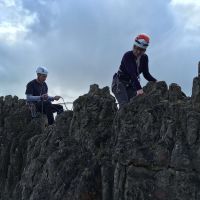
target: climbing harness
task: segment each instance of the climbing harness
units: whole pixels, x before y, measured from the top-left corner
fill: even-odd
[[[36,106],[34,102],[28,101],[30,102],[26,102],[26,104],[28,107],[31,113],[31,117],[33,118],[37,118],[39,114],[39,112],[37,110]],[[58,105],[64,105],[66,111],[67,111],[69,110],[66,104],[73,104],[73,102],[65,102],[64,98],[62,96],[61,98],[63,102],[62,103],[58,103]],[[44,112],[44,101],[42,98],[41,103],[41,113],[43,116]],[[58,108],[54,107],[54,104],[51,105],[56,109],[56,110],[59,115],[61,112]]]

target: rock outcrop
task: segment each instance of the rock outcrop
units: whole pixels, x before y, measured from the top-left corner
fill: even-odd
[[[176,84],[172,84],[168,87],[165,82],[149,83],[144,87],[145,95],[133,98],[125,107],[118,111],[114,97],[110,93],[108,87],[101,89],[96,85],[92,85],[89,92],[75,100],[73,106],[73,111],[67,111],[56,117],[56,124],[45,127],[45,117],[32,119],[24,100],[20,100],[16,97],[8,96],[0,98],[0,200],[200,200],[200,86],[200,78],[196,77],[193,82],[192,96],[188,97],[181,91],[181,87]]]

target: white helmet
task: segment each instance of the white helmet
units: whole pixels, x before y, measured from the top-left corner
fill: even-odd
[[[41,74],[46,75],[48,74],[48,70],[44,67],[38,67],[36,71],[37,74]]]

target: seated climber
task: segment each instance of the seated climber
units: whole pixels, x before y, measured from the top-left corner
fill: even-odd
[[[143,75],[146,80],[156,82],[157,80],[149,73],[148,62],[148,57],[145,53],[147,46],[148,48],[149,42],[149,36],[145,34],[139,34],[135,39],[133,47],[133,50],[125,53],[122,59],[121,64],[117,73],[114,74],[112,84],[112,91],[114,94],[119,104],[119,108],[124,107],[122,106],[129,102],[132,97],[136,96],[141,95],[144,93],[142,88],[140,84],[140,79],[139,75],[143,72]]]
[[[37,111],[43,113],[47,115],[48,123],[50,125],[54,123],[54,118],[53,113],[56,112],[59,114],[63,112],[63,108],[61,105],[53,104],[50,102],[55,100],[57,101],[61,98],[60,96],[56,96],[52,97],[48,95],[48,87],[45,81],[47,77],[48,71],[45,67],[38,67],[36,71],[37,75],[37,78],[29,82],[26,87],[26,93],[25,91],[27,102],[35,103],[34,104],[35,106]]]

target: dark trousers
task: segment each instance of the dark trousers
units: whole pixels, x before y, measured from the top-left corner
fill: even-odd
[[[113,77],[112,86],[112,91],[116,98],[119,104],[119,109],[123,107],[123,106],[129,102],[132,97],[136,96],[136,90],[133,85],[133,84],[130,83],[126,81],[120,80],[117,75],[116,73]]]
[[[63,112],[63,107],[62,105],[54,104],[53,104],[49,101],[40,101],[42,102],[37,102],[36,105],[37,112],[38,111],[42,113],[47,115],[48,123],[50,125],[54,123],[54,118],[53,113],[57,112],[57,114],[59,114]]]

